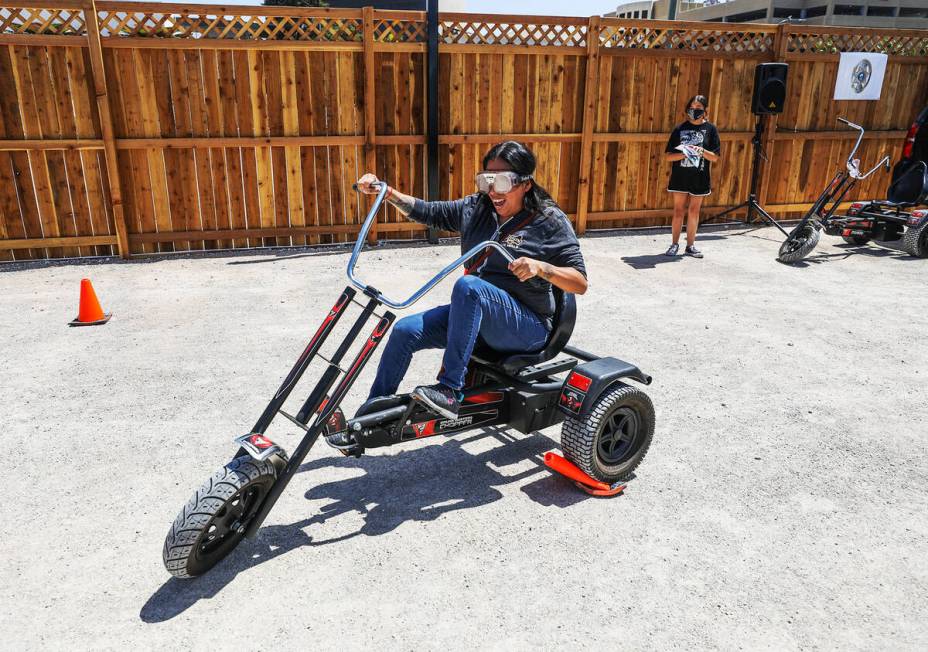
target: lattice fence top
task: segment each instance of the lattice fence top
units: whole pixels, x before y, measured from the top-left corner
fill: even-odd
[[[606,25],[602,29],[600,37],[601,48],[614,48],[671,49],[675,50],[730,53],[759,53],[772,52],[774,45],[774,35],[771,31],[757,32],[744,31],[734,32],[709,28],[705,29],[674,29],[659,27]]]
[[[374,33],[374,40],[380,42],[427,42],[427,24],[423,21],[416,21],[385,19],[378,18],[373,21]]]
[[[843,34],[809,29],[799,32],[793,31],[787,35],[787,53],[821,53],[866,52],[884,53],[895,56],[928,57],[928,35],[905,33],[879,32],[847,33]]]
[[[150,37],[192,39],[253,40],[361,43],[364,23],[360,10],[336,10],[283,7],[224,7],[205,5],[166,5],[153,10],[153,4],[99,2],[97,17],[103,37]],[[626,21],[603,19],[598,36],[602,48],[667,50],[724,54],[773,54],[776,27],[759,25],[746,29],[721,29],[710,23],[685,23],[669,24],[664,21]],[[439,40],[442,44],[505,45],[563,47],[587,47],[588,23],[585,19],[526,16],[502,16],[444,13],[439,15]],[[799,25],[784,26],[787,54],[834,54],[842,52],[880,52],[899,57],[928,57],[928,34],[918,30],[863,30]],[[78,9],[0,7],[0,34],[76,36],[86,35],[85,11]],[[376,12],[373,21],[373,39],[379,43],[425,43],[428,34],[423,12]],[[58,8],[68,3],[57,1]]]
[[[98,12],[101,35],[121,37],[150,37],[249,40],[280,40],[353,42],[363,40],[361,18],[296,16],[272,16],[266,15],[246,16],[212,12],[172,14],[149,12],[125,12],[109,10]]]
[[[0,33],[7,34],[33,34],[79,36],[87,34],[83,11],[78,9],[49,9],[0,7]]]
[[[499,22],[451,20],[439,22],[439,42],[447,44],[477,44],[551,46],[563,46],[586,47],[587,26],[578,24]]]

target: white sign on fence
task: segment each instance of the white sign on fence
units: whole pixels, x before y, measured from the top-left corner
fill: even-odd
[[[884,54],[876,53],[841,53],[834,94],[834,100],[879,100],[888,56]]]

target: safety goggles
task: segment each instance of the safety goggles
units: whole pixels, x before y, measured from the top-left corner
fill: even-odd
[[[497,193],[502,194],[508,193],[517,185],[532,178],[531,175],[523,176],[511,171],[503,171],[499,172],[482,172],[476,175],[475,179],[478,190],[482,193],[488,193],[492,190]]]

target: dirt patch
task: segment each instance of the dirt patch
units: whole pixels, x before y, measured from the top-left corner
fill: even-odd
[[[0,384],[7,426],[6,491],[2,506],[0,631],[17,647],[170,648],[230,644],[246,649],[379,647],[408,649],[600,647],[661,648],[924,648],[928,643],[928,457],[924,441],[928,413],[928,312],[924,293],[928,262],[876,247],[854,248],[828,237],[802,268],[775,263],[780,238],[771,229],[707,233],[700,241],[706,259],[665,260],[666,233],[582,239],[592,290],[580,300],[575,346],[633,361],[656,380],[649,389],[658,417],[653,446],[624,497],[591,499],[543,469],[540,455],[557,446],[559,427],[529,436],[498,430],[374,451],[358,460],[343,458],[321,444],[313,450],[253,543],[246,543],[205,578],[183,582],[170,579],[161,564],[161,545],[172,519],[197,486],[235,451],[230,439],[248,431],[344,284],[345,251],[168,260],[123,264],[29,267],[0,272],[0,335],[5,369]],[[363,255],[359,276],[402,297],[457,253],[451,246],[375,250]],[[82,276],[89,276],[112,321],[103,327],[70,329]],[[415,359],[405,386],[433,379],[440,358],[431,352]],[[298,437],[283,421],[268,433],[292,449]],[[444,303],[451,286],[445,282],[415,308]],[[375,370],[369,367],[346,407],[358,406]]]

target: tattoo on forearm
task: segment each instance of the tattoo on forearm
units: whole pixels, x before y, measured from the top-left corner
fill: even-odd
[[[408,216],[412,211],[414,207],[414,198],[399,194],[394,192],[394,195],[388,198],[386,201],[398,209],[404,216]]]
[[[541,275],[544,280],[549,281],[553,275],[553,270],[552,266],[546,263],[542,265],[541,270]]]

